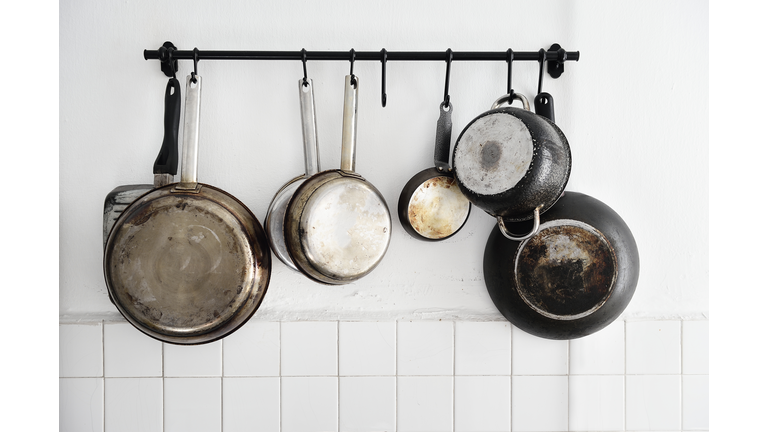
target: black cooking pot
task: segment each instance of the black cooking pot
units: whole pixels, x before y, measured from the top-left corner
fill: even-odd
[[[639,256],[636,243],[630,229],[617,213],[601,201],[584,194],[567,191],[541,218],[540,228],[536,234],[523,241],[508,240],[495,226],[490,235],[485,250],[483,267],[485,280],[489,295],[500,312],[515,326],[531,334],[548,339],[574,339],[594,333],[614,321],[624,310],[635,292],[639,275]],[[521,231],[530,229],[531,221],[508,224],[511,229]]]
[[[478,116],[467,125],[459,136],[453,152],[453,169],[460,189],[472,204],[497,218],[502,230],[502,217],[507,223],[535,219],[554,205],[565,189],[571,170],[571,153],[567,138],[551,120],[530,111],[527,99],[522,95],[514,93],[500,97],[493,105],[492,109]],[[518,100],[523,103],[524,109],[500,105]]]

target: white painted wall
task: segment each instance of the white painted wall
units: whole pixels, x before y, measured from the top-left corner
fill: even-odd
[[[590,194],[612,206],[632,228],[641,254],[641,274],[637,291],[624,317],[686,318],[708,316],[708,4],[701,1],[498,1],[260,2],[239,1],[115,2],[61,0],[60,6],[60,312],[62,320],[119,316],[108,299],[102,273],[102,208],[105,195],[118,185],[152,182],[151,168],[162,139],[163,93],[166,81],[157,61],[143,61],[143,49],[155,49],[168,39],[181,49],[222,50],[409,50],[536,51],[555,43],[582,53],[580,62],[568,63],[561,79],[544,78],[543,88],[555,97],[556,119],[571,143],[574,162],[568,189]],[[366,278],[347,286],[327,287],[312,282],[275,260],[268,295],[254,319],[502,319],[486,293],[482,271],[483,250],[494,219],[476,209],[461,233],[444,242],[424,243],[408,237],[395,215],[399,190],[412,175],[431,164],[438,104],[442,99],[445,64],[438,62],[388,62],[388,107],[380,107],[380,63],[358,61],[354,68],[360,79],[357,170],[380,189],[390,205],[394,226],[390,249],[381,265]],[[223,188],[241,199],[263,222],[270,200],[281,185],[304,170],[296,84],[303,72],[299,61],[201,61],[198,72],[204,77],[199,180]],[[506,75],[504,62],[455,62],[452,67],[451,94],[455,139],[466,124],[505,92]],[[344,62],[308,62],[308,72],[315,85],[322,168],[335,168],[339,161],[343,78],[350,66]],[[514,63],[513,87],[532,99],[537,86],[537,63]],[[191,61],[180,61],[179,79],[191,72]]]

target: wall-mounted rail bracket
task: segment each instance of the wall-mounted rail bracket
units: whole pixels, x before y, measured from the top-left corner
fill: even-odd
[[[174,77],[178,69],[178,60],[173,55],[174,51],[177,49],[171,41],[167,41],[158,50],[160,57],[161,70],[168,77]]]
[[[557,54],[557,60],[553,62],[554,61],[547,61],[547,71],[550,76],[555,79],[560,77],[564,71],[564,64],[566,60],[570,60],[566,51],[558,44],[553,44],[548,50],[548,52],[552,52]]]

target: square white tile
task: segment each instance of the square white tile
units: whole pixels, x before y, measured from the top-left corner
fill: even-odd
[[[164,377],[220,377],[222,374],[222,340],[207,343],[207,344],[187,346],[163,343]]]
[[[455,376],[455,432],[508,432],[511,427],[511,395],[510,391],[511,377],[507,376]]]
[[[613,376],[605,375],[589,376],[569,376],[569,431],[615,431],[624,429],[624,375]]]
[[[507,322],[478,322],[460,321],[455,323],[455,375],[511,375],[511,324]]]
[[[338,424],[338,378],[332,377],[283,377],[281,387],[281,414],[282,432],[317,432],[336,431]]]
[[[709,430],[709,375],[682,375],[682,402],[683,430]]]
[[[596,333],[569,341],[569,360],[570,374],[575,375],[623,375],[625,371],[625,321],[615,321]]]
[[[280,322],[265,322],[251,321],[233,333],[223,339],[223,376],[270,376],[277,377],[280,373]]]
[[[395,344],[396,322],[339,322],[339,374],[343,376],[362,375],[395,375]]]
[[[126,323],[104,323],[104,365],[106,377],[162,377],[162,342],[145,335],[130,324]]]
[[[396,377],[365,377],[341,377],[339,385],[339,415],[340,431],[349,432],[363,432],[394,431],[395,424]]]
[[[59,326],[59,377],[103,377],[102,342],[102,323],[97,324],[63,324]]]
[[[443,432],[452,430],[453,418],[453,376],[412,376],[408,377],[398,376],[397,381],[397,432]]]
[[[683,321],[682,326],[682,348],[683,374],[709,374],[709,320],[703,320],[701,321]]]
[[[278,431],[280,427],[280,377],[242,377],[234,378],[224,377],[223,382],[223,432],[267,432]]]
[[[397,375],[453,375],[453,361],[454,323],[447,321],[399,321],[397,332]]]
[[[337,375],[337,322],[282,322],[281,327],[281,376],[304,376]]]
[[[180,432],[201,431],[212,432],[221,431],[222,415],[222,378],[164,378],[164,432]]]
[[[103,378],[59,378],[59,432],[103,431],[103,417],[104,407]]]
[[[629,321],[626,325],[626,374],[647,374],[651,375],[664,374],[681,374],[681,321]]]
[[[105,383],[105,429],[109,432],[163,432],[163,385],[162,378],[106,378]]]
[[[568,430],[568,376],[512,376],[512,431],[538,431],[559,432]]]
[[[627,375],[626,380],[626,429],[633,431],[658,430],[681,430],[681,375]]]
[[[553,340],[537,337],[512,326],[512,375],[566,375],[568,368],[568,340]]]

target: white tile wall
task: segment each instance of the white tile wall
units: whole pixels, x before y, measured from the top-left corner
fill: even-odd
[[[60,324],[59,422],[61,431],[259,431],[289,432],[294,431],[429,431],[452,432],[479,431],[701,431],[709,428],[708,321],[617,321],[596,334],[571,341],[554,341],[536,338],[504,322],[458,322],[436,321],[390,322],[250,322],[223,341],[193,347],[159,343],[137,331],[128,323]]]

